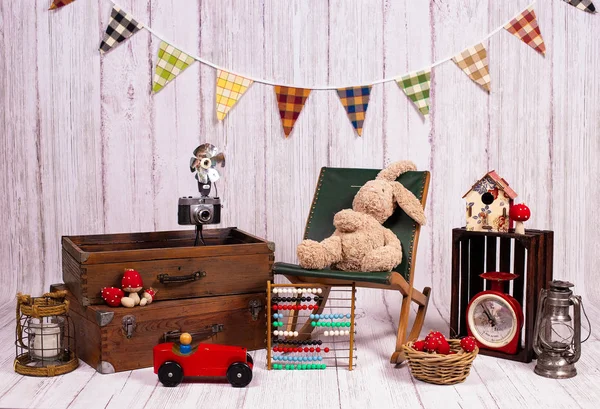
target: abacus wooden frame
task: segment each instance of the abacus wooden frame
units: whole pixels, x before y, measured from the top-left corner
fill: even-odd
[[[272,312],[272,304],[271,297],[273,288],[290,287],[322,287],[322,284],[315,282],[305,282],[286,284],[276,284],[269,281],[267,283],[267,370],[272,369]],[[355,320],[355,304],[356,288],[353,282],[349,284],[342,284],[326,285],[321,295],[323,299],[318,309],[313,313],[322,314],[332,287],[351,287],[352,294],[350,298],[351,302],[350,334],[349,345],[349,370],[351,371],[353,367]],[[293,327],[293,332],[296,328],[298,317],[297,310],[290,310],[286,331]],[[298,337],[299,340],[307,340],[314,329],[307,320],[300,332],[304,335]],[[296,301],[296,305],[300,305],[302,301]]]

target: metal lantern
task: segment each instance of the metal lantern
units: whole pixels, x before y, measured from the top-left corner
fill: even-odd
[[[54,376],[70,372],[78,367],[78,360],[75,353],[74,329],[68,315],[69,301],[65,299],[66,291],[59,291],[45,294],[41,297],[33,297],[21,294],[17,294],[16,353],[14,364],[14,370],[18,373],[31,376]]]
[[[570,378],[576,375],[575,363],[579,360],[581,353],[581,297],[573,294],[570,288],[574,286],[571,282],[555,280],[550,283],[550,290],[541,289],[534,331],[534,350],[538,356],[536,366],[534,370],[536,374],[546,377],[555,379]],[[570,310],[573,305],[574,319],[571,318]]]

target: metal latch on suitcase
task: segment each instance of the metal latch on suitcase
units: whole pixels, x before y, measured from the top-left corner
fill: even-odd
[[[259,300],[255,299],[249,302],[249,309],[252,316],[252,321],[257,321],[259,316],[259,314],[262,309],[262,304]]]
[[[122,327],[125,334],[127,338],[131,338],[136,327],[135,316],[131,315],[127,315],[122,318]]]

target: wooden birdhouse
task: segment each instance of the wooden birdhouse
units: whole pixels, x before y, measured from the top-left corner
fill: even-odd
[[[517,193],[508,186],[510,185],[493,170],[492,170],[474,184],[471,188],[463,197],[466,201],[466,229],[473,231],[488,231],[507,232],[512,223],[509,217],[514,198],[517,198]]]

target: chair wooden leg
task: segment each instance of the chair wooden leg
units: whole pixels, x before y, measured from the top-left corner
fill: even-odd
[[[420,333],[422,329],[428,306],[430,298],[431,288],[426,286],[423,291],[423,295],[425,296],[427,301],[424,306],[419,306],[412,329],[408,337],[407,341],[412,341],[418,339]]]
[[[410,289],[408,294],[403,297],[401,309],[395,350],[390,359],[390,362],[395,364],[403,362],[405,358],[402,349],[402,345],[404,344],[407,330],[408,328],[408,323],[412,298],[411,297],[412,289]]]

